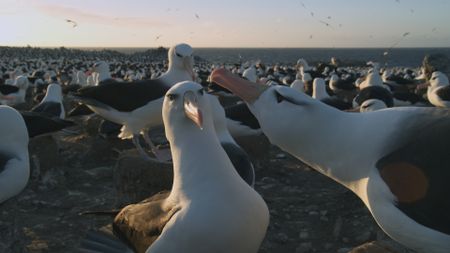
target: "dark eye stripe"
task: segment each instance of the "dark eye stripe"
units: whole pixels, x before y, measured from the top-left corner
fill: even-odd
[[[177,55],[175,56],[182,57],[182,55],[176,52],[175,54]]]
[[[289,102],[289,103],[301,106],[304,106],[308,104],[302,101],[297,101],[288,97],[286,97],[280,94],[279,92],[275,91],[275,95],[278,103],[280,103],[284,101]]]
[[[178,96],[177,94],[167,94],[166,97],[171,101],[175,100]]]
[[[205,94],[204,93],[204,89],[202,88],[198,90],[198,93],[201,95]]]

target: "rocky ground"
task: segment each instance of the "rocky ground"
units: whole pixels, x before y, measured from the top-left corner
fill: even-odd
[[[110,223],[112,219],[106,216],[82,216],[78,213],[88,210],[109,210],[137,200],[164,189],[169,189],[171,178],[170,166],[162,166],[143,161],[133,152],[131,141],[123,141],[115,139],[103,139],[95,134],[95,119],[91,119],[86,131],[79,126],[56,135],[34,138],[30,143],[30,150],[32,173],[28,186],[20,195],[0,205],[0,253],[10,253],[77,252],[77,248],[88,230],[97,229]],[[255,164],[257,178],[256,189],[264,198],[270,208],[271,220],[267,235],[261,247],[260,253],[277,252],[299,253],[304,252],[349,252],[356,246],[375,240],[379,243],[391,243],[380,230],[361,201],[342,186],[312,170],[294,158],[268,143],[264,137],[239,140],[251,155]],[[152,134],[154,138],[161,140],[161,129]],[[398,252],[408,252],[404,249],[394,245]],[[133,188],[125,182],[133,182]],[[383,250],[371,252],[389,252]],[[355,250],[352,252],[367,252]]]

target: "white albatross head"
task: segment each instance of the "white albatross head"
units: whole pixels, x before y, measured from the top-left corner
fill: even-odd
[[[171,70],[186,71],[190,76],[192,81],[196,79],[196,75],[193,69],[194,61],[193,54],[193,50],[191,46],[187,44],[183,43],[181,43],[171,47],[168,52],[169,66],[169,71]]]
[[[162,111],[166,134],[169,141],[173,141],[177,136],[194,132],[205,131],[214,131],[213,120],[210,111],[209,99],[201,85],[197,83],[189,81],[184,81],[176,84],[170,89],[167,92],[164,99]]]
[[[443,73],[438,71],[434,72],[433,72],[429,82],[431,87],[434,88],[438,87],[447,86],[449,85],[449,80],[447,76]]]

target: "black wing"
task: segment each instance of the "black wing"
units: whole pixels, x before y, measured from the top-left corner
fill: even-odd
[[[49,117],[44,114],[33,112],[21,112],[23,118],[27,127],[29,137],[32,138],[39,135],[55,132],[74,125],[74,123],[70,121],[63,120],[55,117]]]
[[[61,113],[61,104],[57,102],[46,102],[39,104],[35,107],[31,109],[32,112],[43,113],[44,113],[50,116],[59,117]]]
[[[9,95],[7,94],[15,93],[19,91],[19,88],[17,86],[4,84],[2,85],[0,85],[0,93],[4,95]]]
[[[244,150],[238,146],[234,144],[230,143],[220,143],[227,154],[234,167],[243,180],[248,184],[253,187],[255,179],[255,175],[254,168],[248,156]]]
[[[13,157],[10,156],[1,152],[0,153],[0,174],[5,168],[5,166],[9,160],[13,158]]]
[[[450,235],[450,150],[447,145],[450,141],[450,117],[437,119],[432,125],[427,126],[421,130],[416,132],[414,137],[411,138],[412,141],[378,161],[377,166],[383,179],[389,187],[398,200],[397,207],[409,217],[422,225],[441,232]]]
[[[260,126],[258,121],[254,115],[251,112],[248,107],[245,103],[240,103],[242,104],[238,104],[230,106],[225,108],[225,112],[226,118],[231,119],[231,120],[241,122],[241,124],[245,125],[253,129],[260,129]]]
[[[394,103],[392,93],[383,87],[379,86],[370,86],[361,90],[358,95],[355,99],[355,102],[359,105],[360,105],[365,101],[371,99],[378,99],[384,102],[387,106],[388,107],[393,107]]]
[[[156,80],[148,80],[132,82],[128,83],[124,82],[109,82],[98,86],[86,87],[79,90],[73,95],[82,102],[92,105],[97,106],[101,104],[111,107],[119,111],[129,112],[145,105],[151,101],[163,97],[170,87],[159,80],[155,79]]]
[[[444,86],[444,87],[437,90],[436,93],[441,99],[446,101],[450,101],[450,86]]]
[[[324,103],[337,109],[344,111],[344,110],[348,110],[353,108],[351,103],[349,103],[335,97],[328,97],[330,98],[325,98],[321,100]]]
[[[70,111],[69,110],[68,116],[71,117],[86,115],[89,115],[94,113],[90,108],[83,104],[80,104],[74,108]]]

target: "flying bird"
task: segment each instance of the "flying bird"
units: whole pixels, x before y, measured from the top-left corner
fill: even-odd
[[[159,40],[162,35],[159,35],[155,37],[155,41]]]
[[[69,19],[66,19],[66,22],[72,24],[72,28],[76,28],[78,26],[77,22],[74,21]]]
[[[195,14],[195,16],[197,19],[201,19],[200,18],[198,14]]]

